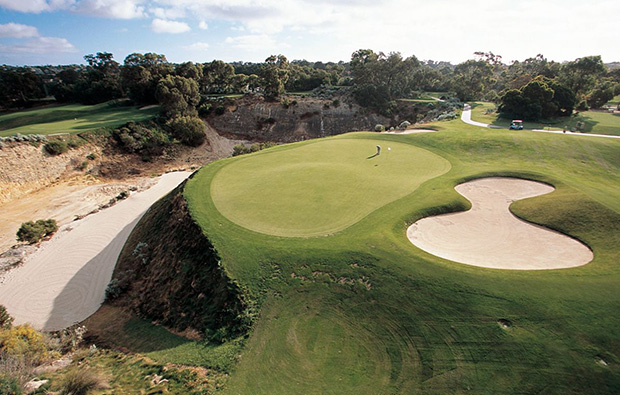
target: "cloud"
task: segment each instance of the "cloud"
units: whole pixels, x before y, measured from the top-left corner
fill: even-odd
[[[208,29],[208,25],[203,19],[199,24],[199,28],[203,30],[207,30]]]
[[[80,0],[73,9],[75,12],[82,13],[99,17],[118,19],[130,19],[146,17],[145,8],[140,5],[144,0]]]
[[[278,46],[274,38],[268,35],[262,34],[258,34],[254,35],[247,35],[232,37],[228,37],[223,41],[227,45],[239,49],[251,51],[263,51],[272,49]]]
[[[159,33],[169,33],[174,34],[183,33],[191,30],[188,24],[184,22],[172,21],[157,18],[152,21],[151,28],[154,32]]]
[[[63,38],[51,37],[37,37],[39,38],[29,40],[22,43],[11,45],[0,45],[0,52],[7,53],[19,53],[42,54],[69,53],[78,52],[77,48],[67,40]]]
[[[7,24],[0,24],[0,37],[4,38],[8,37],[13,38],[25,38],[38,37],[39,35],[37,28],[33,26],[24,25],[11,22]]]
[[[19,1],[11,0],[0,0],[0,7],[15,11],[33,13],[49,12],[50,11],[65,9],[69,8],[74,2],[73,0],[17,0]]]
[[[185,17],[186,13],[183,8],[164,8],[158,7],[151,10],[151,12],[156,18],[165,20],[172,19],[176,19]]]
[[[184,47],[185,49],[193,51],[205,51],[209,49],[209,44],[205,42],[196,42],[192,44]]]

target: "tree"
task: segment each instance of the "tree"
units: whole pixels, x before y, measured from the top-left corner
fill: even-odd
[[[501,99],[501,103],[499,107],[499,111],[502,116],[508,118],[520,118],[530,121],[536,121],[542,118],[549,118],[557,116],[566,116],[571,114],[576,102],[576,97],[572,91],[558,82],[542,76],[538,76],[519,89],[512,89],[507,91]]]
[[[269,100],[275,99],[285,91],[284,87],[289,77],[289,63],[287,59],[284,55],[272,55],[266,59],[261,71],[261,76],[264,92],[264,96]]]
[[[177,76],[169,75],[160,80],[157,86],[156,97],[161,106],[161,111],[164,116],[169,117],[173,117],[187,115],[197,115],[196,107],[199,103],[200,99],[198,84],[195,80]]]
[[[481,60],[469,60],[456,66],[454,72],[451,82],[451,87],[461,101],[470,101],[482,98],[486,90],[492,86],[493,82],[493,67],[488,63]]]
[[[592,90],[587,97],[587,101],[590,107],[595,108],[599,108],[603,106],[615,96],[615,91],[618,84],[617,84],[610,80],[600,80],[595,86]]]
[[[23,105],[31,100],[44,97],[45,96],[41,77],[28,68],[13,68],[6,66],[0,66],[0,106],[7,107],[18,105]]]
[[[588,57],[579,58],[562,66],[560,74],[560,81],[574,92],[580,97],[586,96],[594,87],[599,77],[605,74],[607,70],[600,56],[590,56]]]
[[[215,60],[210,63],[203,64],[203,75],[199,82],[200,86],[200,92],[203,94],[217,93],[221,94],[230,93],[235,90],[235,70],[233,66],[220,60]]]
[[[120,68],[118,62],[114,61],[112,53],[104,52],[98,52],[96,55],[90,54],[83,56],[88,64],[87,70],[85,75],[78,79],[74,86],[74,95],[80,103],[89,104],[95,104],[118,98],[124,96],[121,83]]]
[[[201,64],[195,64],[191,61],[189,62],[182,63],[175,67],[177,68],[175,70],[176,75],[195,80],[195,81],[199,82],[203,76],[203,69]]]
[[[173,65],[168,62],[165,55],[152,53],[140,54],[142,53],[132,53],[125,58],[121,72],[122,84],[130,99],[137,103],[146,104],[151,104],[158,103],[155,94],[159,80],[173,73]]]

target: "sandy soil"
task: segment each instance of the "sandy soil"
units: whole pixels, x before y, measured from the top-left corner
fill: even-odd
[[[454,189],[472,202],[472,209],[466,212],[456,213],[424,218],[411,225],[407,232],[408,239],[420,249],[442,258],[465,264],[489,268],[523,270],[538,270],[567,268],[585,265],[593,259],[593,252],[580,242],[565,235],[518,219],[509,210],[510,204],[515,201],[552,192],[553,187],[540,183],[525,180],[505,178],[484,178],[459,185]]]
[[[27,221],[52,218],[56,220],[60,227],[72,223],[77,216],[84,216],[104,205],[123,191],[134,189],[143,190],[155,184],[158,179],[149,177],[137,178],[120,182],[103,182],[91,177],[77,177],[70,180],[59,182],[54,185],[24,196],[0,206],[0,252],[4,251],[16,243],[16,233],[22,223]]]
[[[110,280],[117,258],[129,234],[143,213],[157,200],[175,187],[192,173],[189,172],[167,173],[158,179],[157,183],[145,191],[132,193],[130,197],[109,208],[63,227],[51,240],[42,244],[41,248],[26,258],[23,265],[8,272],[0,284],[0,301],[14,318],[16,324],[29,322],[38,329],[50,330],[58,330],[83,320],[96,311],[103,301],[106,286]]]

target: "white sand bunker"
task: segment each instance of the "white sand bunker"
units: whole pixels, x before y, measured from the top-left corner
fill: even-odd
[[[585,265],[593,259],[593,252],[580,242],[565,235],[518,219],[509,210],[510,204],[515,201],[552,192],[554,188],[545,184],[526,180],[506,178],[484,178],[458,185],[455,189],[473,203],[470,211],[424,218],[411,225],[407,232],[408,239],[420,249],[442,258],[465,264],[489,268],[523,270],[537,270],[567,268]]]
[[[382,132],[382,133],[389,134],[400,134],[405,135],[410,134],[425,133],[429,133],[436,132],[436,130],[428,129],[407,129],[403,130],[397,129],[393,129],[395,130],[391,130]]]

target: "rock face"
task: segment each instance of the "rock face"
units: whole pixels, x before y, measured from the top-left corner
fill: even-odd
[[[376,124],[388,125],[391,119],[368,112],[355,104],[343,103],[336,105],[330,100],[303,98],[296,99],[296,104],[290,104],[286,106],[279,102],[267,102],[261,99],[248,97],[239,100],[233,105],[227,107],[224,114],[218,115],[212,114],[207,121],[221,133],[239,136],[250,140],[288,142],[304,140],[355,131],[373,131]]]
[[[32,191],[48,186],[64,176],[79,172],[78,166],[86,160],[86,156],[90,153],[100,154],[98,148],[88,144],[59,155],[51,155],[44,150],[43,145],[37,147],[27,143],[15,143],[0,149],[0,197],[0,205]]]

